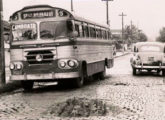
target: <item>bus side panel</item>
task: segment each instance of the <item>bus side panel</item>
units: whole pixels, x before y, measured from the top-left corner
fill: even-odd
[[[105,70],[105,69],[104,65],[105,67],[105,61],[101,61],[99,62],[91,63],[87,64],[87,75],[90,76],[96,73],[97,73],[101,72]]]
[[[86,60],[87,63],[91,63],[105,60],[106,58],[109,59],[113,59],[113,50],[111,46],[107,46],[106,44],[106,46],[94,45],[78,45],[77,48],[77,52],[76,54],[78,55],[76,55],[78,59],[82,60]]]
[[[105,65],[109,68],[111,68],[113,65],[113,48],[112,46],[104,45],[78,45],[77,48],[78,50],[77,55],[76,55],[79,60],[82,60],[86,62],[87,64],[87,75],[91,75],[96,73],[104,71],[105,67]],[[106,59],[107,61],[107,66],[106,63]]]

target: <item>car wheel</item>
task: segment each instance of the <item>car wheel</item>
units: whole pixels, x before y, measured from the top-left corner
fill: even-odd
[[[136,75],[136,68],[133,68],[133,75]]]
[[[21,81],[22,86],[25,91],[29,91],[32,90],[34,83],[34,81]]]
[[[165,76],[165,70],[162,70],[162,76]]]

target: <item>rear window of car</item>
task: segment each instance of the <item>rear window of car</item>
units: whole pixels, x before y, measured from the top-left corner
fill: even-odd
[[[140,47],[139,51],[142,52],[161,52],[161,48],[158,46],[151,46],[147,45],[149,46],[144,46]]]

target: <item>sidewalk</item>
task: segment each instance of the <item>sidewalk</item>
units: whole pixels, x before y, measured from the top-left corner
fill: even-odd
[[[114,58],[115,58],[129,54],[131,53],[129,51],[125,51],[123,52],[116,52],[116,54]]]
[[[20,88],[21,86],[20,82],[16,81],[17,82],[9,82],[9,77],[8,76],[10,75],[10,71],[7,67],[6,72],[7,75],[6,76],[7,81],[6,79],[7,83],[8,84],[2,85],[4,86],[0,85],[0,94],[3,93],[12,91]],[[114,58],[115,58],[129,54],[131,52],[124,51],[126,52],[117,52]]]

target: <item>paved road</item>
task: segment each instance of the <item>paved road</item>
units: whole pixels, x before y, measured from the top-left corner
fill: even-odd
[[[107,76],[105,80],[101,80],[96,82],[93,82],[79,89],[65,88],[59,87],[55,85],[51,86],[40,86],[36,85],[34,91],[27,93],[20,89],[11,93],[0,96],[0,120],[49,120],[47,119],[54,120],[73,120],[71,119],[78,120],[117,120],[165,120],[165,84],[162,76],[155,73],[145,73],[134,76],[133,77],[131,67],[129,63],[129,59],[131,55],[127,55],[115,59],[115,65],[113,69],[107,70]],[[93,116],[85,118],[62,118],[48,114],[44,113],[51,108],[55,104],[66,100],[74,97],[86,98],[93,99],[97,99],[101,100],[105,102],[109,105],[113,106],[113,107],[106,116]]]

